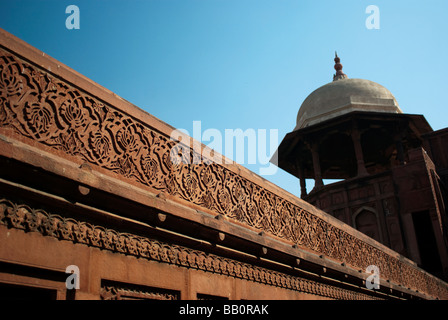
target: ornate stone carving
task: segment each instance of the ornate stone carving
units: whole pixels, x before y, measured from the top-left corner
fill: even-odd
[[[56,238],[116,252],[135,256],[164,263],[174,264],[182,267],[186,267],[256,282],[336,299],[358,299],[365,300],[374,299],[374,297],[361,293],[339,288],[275,271],[181,246],[167,244],[156,240],[127,233],[123,233],[113,230],[53,214],[48,213],[40,209],[34,209],[22,204],[17,204],[5,199],[0,199],[0,224],[26,231],[40,232],[44,236],[50,236]],[[144,290],[124,285],[113,285],[109,283],[103,285],[101,291],[102,299],[136,298],[141,299],[179,299],[178,295],[161,290]],[[35,221],[34,227],[31,231],[28,227],[28,221]]]
[[[177,291],[136,285],[117,282],[111,281],[102,281],[101,287],[100,294],[102,300],[180,300],[180,293]]]
[[[402,268],[411,268],[380,250],[342,230],[335,227],[292,202],[239,175],[227,168],[204,158],[199,164],[185,164],[201,157],[193,149],[187,156],[177,151],[176,142],[145,124],[96,98],[0,48],[0,132],[7,135],[12,131],[26,139],[32,140],[60,153],[64,153],[78,162],[86,162],[129,180],[169,194],[294,243],[301,247],[343,262],[357,269],[365,269],[367,261],[378,266],[381,270],[395,270],[381,274],[386,278],[397,283],[402,283],[402,275],[389,265],[398,265]],[[207,268],[197,253],[188,255],[186,260],[182,259],[184,251],[176,251],[169,254],[156,248],[160,245],[128,235],[118,234],[112,230],[102,230],[97,227],[37,211],[21,206],[19,211],[13,204],[4,207],[2,220],[10,226],[93,246],[101,246],[107,249],[183,265]],[[403,280],[415,289],[417,284],[431,281],[422,273],[418,272]],[[228,264],[218,268],[223,275],[230,271]]]

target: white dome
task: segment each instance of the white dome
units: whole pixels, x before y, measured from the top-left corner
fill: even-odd
[[[305,99],[300,108],[297,117],[296,130],[354,111],[397,113],[402,113],[395,98],[389,90],[377,83],[368,80],[343,78],[329,83],[315,90]]]

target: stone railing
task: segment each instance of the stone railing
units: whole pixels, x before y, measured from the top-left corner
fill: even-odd
[[[238,223],[266,233],[296,245],[305,250],[319,254],[359,270],[365,270],[368,265],[378,265],[382,277],[392,282],[437,298],[448,299],[448,289],[445,283],[416,267],[414,263],[268,182],[236,164],[228,165],[219,164],[203,157],[192,148],[187,161],[172,161],[172,150],[179,143],[170,139],[171,127],[140,110],[101,87],[3,31],[0,36],[0,135],[19,137],[23,142],[42,147],[77,163],[87,163],[100,170],[156,192],[163,192],[216,215],[221,214]]]

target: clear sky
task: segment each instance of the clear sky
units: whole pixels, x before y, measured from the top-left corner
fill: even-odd
[[[332,80],[334,51],[337,51],[348,77],[368,79],[380,83],[392,92],[404,113],[423,114],[434,130],[448,127],[446,95],[448,91],[448,0],[411,1],[347,0],[146,0],[88,0],[84,1],[68,0],[0,0],[0,27],[6,30],[176,128],[183,128],[192,133],[194,121],[201,121],[202,130],[213,128],[224,133],[225,129],[253,129],[278,130],[278,144],[294,127],[299,107],[309,93]],[[298,180],[280,169],[273,175],[263,176],[297,196],[300,190]],[[80,29],[66,29],[66,6],[77,5],[80,11]],[[371,14],[365,11],[370,4],[379,8],[380,29],[368,29],[365,22]],[[258,174],[260,165],[243,164]]]

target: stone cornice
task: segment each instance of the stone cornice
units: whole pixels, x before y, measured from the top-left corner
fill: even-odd
[[[0,199],[0,224],[4,227],[13,228],[29,232],[37,232],[44,236],[51,237],[118,253],[174,265],[181,267],[190,268],[278,287],[302,292],[334,299],[353,300],[366,300],[379,299],[370,295],[333,286],[271,270],[231,259],[173,244],[169,244],[156,240],[130,233],[126,233],[51,213],[39,208],[32,208],[26,204],[16,203],[6,199]]]

